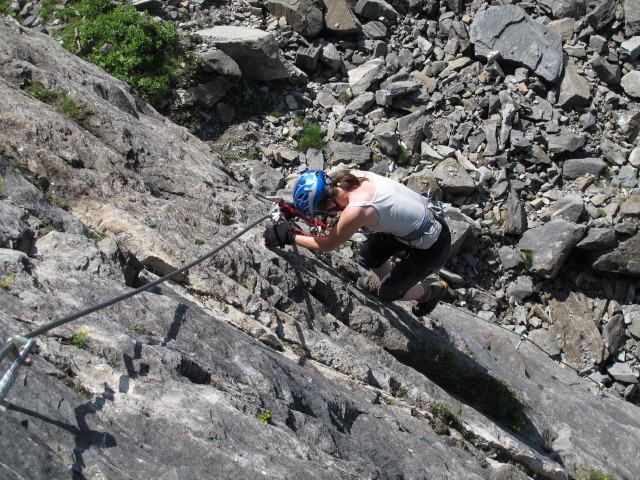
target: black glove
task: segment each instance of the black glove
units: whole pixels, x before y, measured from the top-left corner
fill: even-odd
[[[265,230],[263,236],[265,240],[265,245],[269,247],[277,247],[275,246],[283,247],[286,245],[293,245],[296,234],[282,225],[269,225]]]

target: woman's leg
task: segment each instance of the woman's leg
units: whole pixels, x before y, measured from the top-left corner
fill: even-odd
[[[426,277],[440,269],[446,262],[450,248],[451,238],[449,230],[443,221],[443,228],[437,241],[428,249],[410,249],[408,254],[382,279],[378,294],[381,299],[386,301],[405,300],[422,300],[429,292],[419,283]]]

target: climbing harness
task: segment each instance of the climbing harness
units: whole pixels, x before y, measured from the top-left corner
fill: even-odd
[[[35,337],[57,327],[89,314],[100,310],[151,289],[160,284],[182,273],[209,258],[236,240],[248,231],[272,215],[265,215],[248,226],[214,249],[190,263],[156,280],[136,289],[130,291],[99,304],[85,309],[57,320],[33,330],[23,335],[10,338],[0,351],[0,363],[5,357],[14,362],[4,376],[0,384],[1,391],[0,401],[4,398],[15,378],[19,366],[23,363],[33,346]]]

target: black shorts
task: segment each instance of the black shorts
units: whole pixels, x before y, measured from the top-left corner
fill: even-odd
[[[392,270],[382,279],[378,293],[379,298],[385,301],[394,301],[402,298],[410,288],[420,282],[426,277],[443,267],[448,257],[451,244],[451,235],[446,222],[435,217],[442,225],[441,233],[435,243],[427,249],[413,248],[400,241],[394,235],[383,233],[373,233],[363,245],[358,255],[358,263],[367,268],[379,268],[393,256],[402,252],[406,252]]]

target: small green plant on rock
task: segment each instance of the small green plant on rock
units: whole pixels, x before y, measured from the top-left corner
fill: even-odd
[[[69,93],[60,93],[49,89],[40,83],[27,80],[22,87],[30,96],[53,107],[59,112],[67,117],[86,130],[95,135],[99,133],[96,127],[89,123],[89,119],[94,113],[85,106],[71,97]]]
[[[99,242],[103,240],[107,237],[106,233],[103,231],[99,232],[97,231],[93,231],[95,232],[91,232],[90,237],[92,239],[96,242]]]
[[[447,406],[442,403],[438,402],[432,408],[432,412],[449,427],[453,428],[461,432],[465,430],[460,420]]]
[[[305,125],[298,136],[297,141],[298,142],[297,149],[305,152],[311,148],[319,150],[325,147],[325,142],[322,140],[324,135],[322,128],[319,124],[311,122]]]
[[[407,164],[409,160],[410,156],[408,149],[401,147],[397,155],[396,159],[396,163],[401,166]]]
[[[11,283],[15,277],[15,276],[16,275],[12,274],[2,280],[2,282],[0,282],[0,288],[7,290],[9,290],[11,285]]]
[[[74,390],[75,390],[76,393],[85,398],[89,399],[93,398],[91,393],[86,387],[81,384],[77,384]]]
[[[72,344],[76,347],[80,349],[84,348],[85,347],[87,342],[86,338],[89,334],[88,330],[81,328],[78,334],[73,336],[72,339]]]
[[[269,410],[266,410],[262,413],[257,415],[257,419],[265,423],[270,423],[271,415]]]
[[[614,475],[609,474],[604,474],[598,470],[590,469],[587,473],[585,480],[616,480]]]
[[[42,221],[42,225],[44,226],[46,232],[48,233],[54,231],[61,231],[48,219],[46,219]]]
[[[202,239],[198,238],[197,237],[194,241],[195,244],[199,246],[204,244],[206,242]]]
[[[523,259],[525,268],[527,271],[531,269],[533,264],[533,254],[532,250],[526,249],[524,249],[520,251]]]

